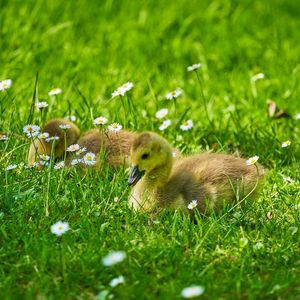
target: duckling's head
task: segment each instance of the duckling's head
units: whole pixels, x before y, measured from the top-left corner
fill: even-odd
[[[150,132],[146,132],[138,135],[134,140],[131,146],[130,159],[132,166],[129,179],[128,180],[128,185],[134,185],[145,174],[146,176],[151,174],[152,177],[158,177],[163,173],[169,172],[168,168],[171,169],[172,155],[172,149],[169,143],[163,138],[157,134]],[[161,171],[163,168],[163,172]]]

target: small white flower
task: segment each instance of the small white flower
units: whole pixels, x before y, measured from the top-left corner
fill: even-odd
[[[285,141],[284,141],[281,146],[283,148],[287,147],[291,145],[291,141],[289,140]]]
[[[134,85],[133,84],[132,82],[128,82],[126,83],[125,83],[112,93],[112,97],[123,96],[125,95],[125,93],[132,89]]]
[[[174,150],[172,153],[172,157],[175,158],[177,157],[177,154]]]
[[[57,163],[54,165],[54,168],[55,170],[64,168],[65,166],[65,162],[63,161],[61,161]]]
[[[187,131],[193,128],[194,125],[192,120],[188,120],[184,122],[182,123],[184,124],[180,125],[180,129],[183,131]]]
[[[45,139],[46,142],[55,141],[59,140],[59,137],[57,136],[51,136],[53,137],[49,137]]]
[[[3,141],[8,140],[8,136],[4,134],[0,134],[0,141]]]
[[[6,171],[15,169],[19,166],[16,164],[10,164],[12,165],[8,165],[5,169]]]
[[[118,132],[122,129],[122,125],[121,125],[117,123],[113,123],[108,126],[108,130],[114,132]]]
[[[73,166],[78,164],[79,163],[83,162],[83,160],[81,159],[74,159],[71,161],[71,165]]]
[[[85,163],[87,165],[92,166],[96,164],[96,155],[94,153],[90,152],[89,152],[85,154],[83,158],[83,163]]]
[[[199,69],[201,66],[201,64],[199,63],[195,64],[192,65],[187,67],[187,71],[191,72],[192,71]]]
[[[109,284],[110,284],[111,287],[114,287],[120,284],[124,284],[125,282],[125,280],[123,276],[119,276],[119,277],[112,279]]]
[[[168,112],[168,109],[166,108],[164,108],[156,112],[156,118],[161,119],[167,116]]]
[[[300,120],[300,113],[297,113],[295,116],[296,121],[297,120]]]
[[[113,98],[119,96],[124,96],[125,94],[125,90],[124,90],[120,88],[116,90],[112,93],[112,96]]]
[[[66,151],[70,152],[74,152],[79,150],[80,148],[81,147],[77,144],[73,144],[69,146],[66,150]]]
[[[95,124],[93,125],[102,125],[106,124],[108,120],[106,120],[108,119],[102,116],[101,117],[97,117],[99,118],[94,119],[93,123]]]
[[[200,286],[191,286],[184,288],[181,292],[181,296],[184,298],[193,298],[202,295],[204,292],[204,287]]]
[[[182,90],[178,88],[173,91],[166,94],[166,98],[167,100],[171,100],[176,98],[180,96],[182,94]]]
[[[38,136],[39,139],[48,139],[49,137],[49,133],[47,132],[42,132],[44,133],[40,133]]]
[[[10,79],[6,79],[8,80],[4,80],[0,82],[0,91],[3,91],[10,88],[12,83],[12,80]]]
[[[35,104],[36,108],[41,109],[46,108],[44,107],[48,107],[48,103],[46,102],[36,102]]]
[[[69,120],[73,122],[77,121],[76,120],[76,116],[74,115],[70,115],[72,116],[68,116],[64,117],[64,119]]]
[[[248,243],[249,242],[247,238],[243,237],[245,238],[241,238],[239,241],[239,243],[240,247],[245,247]]]
[[[264,247],[263,243],[259,242],[257,242],[254,246],[253,244],[253,249],[256,250],[258,250]]]
[[[120,88],[124,90],[126,92],[132,89],[134,85],[133,84],[132,82],[127,82],[124,84],[120,87],[119,86],[119,90]]]
[[[260,79],[262,79],[266,76],[262,73],[259,73],[251,77],[251,81],[255,82],[256,81]]]
[[[27,137],[33,137],[38,136],[40,129],[41,128],[37,125],[27,125],[23,127],[23,132],[26,133]]]
[[[49,161],[50,160],[50,156],[49,156],[45,154],[41,154],[40,153],[39,158],[44,161]]]
[[[88,150],[84,147],[80,149],[76,152],[76,155],[78,156],[86,152]]]
[[[119,202],[120,198],[119,200],[119,197],[114,197],[113,201],[116,203]]]
[[[52,225],[51,228],[51,232],[56,235],[59,236],[60,236],[67,232],[70,228],[69,229],[69,224],[66,222],[58,221],[58,222]]]
[[[112,251],[106,256],[102,259],[102,262],[104,266],[111,266],[121,262],[126,258],[126,253],[123,251]]]
[[[197,200],[192,200],[188,205],[188,209],[192,210],[196,208],[198,204]]]
[[[246,163],[248,166],[253,165],[258,161],[259,157],[260,156],[254,156],[250,158],[246,161]]]
[[[71,125],[69,124],[62,124],[58,126],[60,127],[59,128],[63,129],[64,130],[70,129],[71,127]]]
[[[290,177],[289,176],[281,175],[284,181],[290,183],[290,184],[294,184],[295,182],[295,180],[294,180]]]
[[[166,120],[159,126],[159,130],[162,131],[163,131],[168,128],[171,124],[172,123],[171,120]]]
[[[50,96],[56,95],[61,93],[63,91],[59,88],[55,88],[51,90],[50,90],[48,94]]]

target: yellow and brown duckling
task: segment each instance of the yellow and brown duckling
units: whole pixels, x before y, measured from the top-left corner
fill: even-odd
[[[77,141],[81,148],[85,148],[87,152],[91,152],[97,155],[97,162],[95,166],[96,168],[99,164],[99,159],[103,159],[108,166],[116,167],[123,166],[127,167],[130,165],[129,160],[130,148],[133,141],[137,134],[133,132],[122,130],[118,132],[105,131],[101,131],[98,129],[91,129],[83,134],[81,138]],[[100,156],[103,155],[103,157]]]
[[[180,208],[188,212],[188,206],[193,200],[197,200],[197,209],[202,213],[221,208],[224,204],[241,198],[254,190],[262,179],[264,175],[264,171],[263,167],[255,165],[247,165],[245,159],[223,154],[218,154],[208,153],[173,159],[172,154],[172,147],[164,138],[152,132],[147,132],[137,135],[132,144],[130,158],[132,166],[128,182],[129,185],[134,185],[129,200],[129,206],[136,211],[150,211],[157,208]]]
[[[28,156],[28,164],[33,165],[36,160],[40,158],[41,155],[51,155],[53,149],[54,158],[57,158],[61,156],[65,153],[67,147],[77,142],[80,135],[80,131],[78,127],[72,122],[68,120],[61,118],[56,118],[47,122],[43,128],[41,132],[46,134],[45,137],[35,138],[32,142],[29,149]]]

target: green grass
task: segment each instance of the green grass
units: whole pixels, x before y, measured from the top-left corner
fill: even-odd
[[[225,0],[203,1],[82,1],[20,1],[0,1],[0,81],[9,78],[13,80],[12,88],[0,93],[0,131],[11,134],[8,141],[0,141],[0,299],[155,299],[179,299],[182,288],[195,284],[206,288],[201,299],[300,299],[299,193],[300,126],[294,115],[299,112],[300,46],[300,6],[298,1],[229,1]],[[126,203],[129,192],[125,170],[99,172],[70,169],[56,171],[48,167],[40,171],[27,169],[4,171],[8,164],[25,162],[29,143],[22,133],[22,127],[30,122],[42,125],[37,110],[31,115],[31,104],[37,99],[50,102],[43,118],[47,119],[74,114],[82,131],[93,127],[92,118],[102,115],[122,124],[127,120],[126,128],[134,131],[153,130],[158,132],[160,122],[154,117],[159,108],[168,107],[173,124],[162,134],[186,154],[211,150],[220,152],[239,153],[245,157],[260,155],[259,162],[268,168],[269,172],[261,193],[254,203],[247,202],[231,211],[229,206],[220,217],[211,216],[193,222],[178,212],[163,212],[153,223],[148,215],[132,213]],[[134,114],[124,110],[119,99],[111,99],[111,93],[127,80],[135,84],[130,96],[135,108]],[[266,113],[266,99],[272,99],[291,114],[292,118],[272,120]],[[123,250],[128,255],[124,261],[112,267],[103,267],[101,260],[110,250]],[[186,67],[198,61],[204,65],[199,71],[208,108],[209,121],[206,116],[200,87],[195,74],[186,71]],[[68,221],[72,229],[60,238],[50,233],[50,226],[59,220]],[[178,87],[185,91],[176,104],[176,117],[173,102],[164,100],[165,94]],[[182,132],[179,128],[179,119],[193,119],[195,126],[192,131]],[[108,282],[119,275],[125,276],[125,284],[111,289]],[[266,77],[256,82],[257,95],[251,85],[251,77],[261,71]],[[60,87],[63,92],[52,100],[48,96],[49,89]],[[49,199],[50,215],[45,217],[45,201]],[[291,147],[281,149],[281,142],[291,140]],[[282,175],[291,177],[295,183],[284,182]],[[262,249],[254,249],[257,242],[264,244]],[[242,242],[244,237],[249,241],[245,246]],[[112,201],[119,196],[120,202]],[[227,110],[232,105],[235,111]]]

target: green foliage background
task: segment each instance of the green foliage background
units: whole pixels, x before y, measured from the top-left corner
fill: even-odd
[[[300,4],[296,1],[228,1],[224,0],[204,1],[85,1],[32,1],[1,1],[0,6],[0,81],[11,77],[14,85],[6,92],[0,92],[1,110],[0,131],[11,135],[7,142],[0,141],[1,166],[0,205],[0,299],[108,299],[114,295],[114,299],[179,299],[182,288],[195,284],[203,285],[205,289],[202,299],[300,299],[299,276],[299,220],[299,121],[293,117],[300,112],[299,103]],[[39,113],[30,114],[32,102],[37,100],[50,102],[44,119],[73,114],[77,116],[77,124],[83,131],[92,127],[92,118],[103,115],[133,131],[151,130],[158,131],[159,121],[154,117],[157,109],[168,106],[173,124],[162,134],[186,154],[207,150],[237,152],[245,157],[259,155],[261,163],[268,167],[269,173],[261,195],[255,203],[246,203],[221,217],[209,217],[194,223],[180,213],[164,212],[153,224],[147,215],[135,215],[128,208],[126,202],[129,190],[126,184],[127,175],[125,170],[83,173],[72,169],[54,172],[49,169],[40,172],[28,170],[4,171],[8,164],[25,162],[29,141],[22,138],[22,128],[29,121],[42,125]],[[111,99],[111,93],[125,81],[132,81],[135,86],[130,95],[135,107],[134,115],[124,110],[119,99]],[[111,250],[124,250],[128,254],[126,260],[113,268],[104,268],[100,260]],[[287,110],[292,118],[274,120],[267,116],[266,99],[273,99],[279,107]],[[206,117],[200,86],[195,75],[186,71],[186,67],[199,61],[203,66],[199,71],[211,123]],[[69,222],[71,230],[60,239],[51,234],[49,227],[59,219]],[[185,92],[176,102],[176,115],[173,103],[164,99],[166,93],[178,87]],[[184,133],[179,130],[180,119],[192,119],[196,127],[190,132]],[[110,280],[121,274],[125,276],[126,284],[112,289],[109,285]],[[61,87],[63,92],[51,101],[48,96],[49,89]],[[262,72],[266,77],[251,86],[251,76]],[[45,199],[50,200],[50,217],[45,217]],[[292,140],[290,148],[281,148],[281,143],[286,140]],[[260,241],[265,246],[258,251],[252,247]],[[284,181],[282,175],[289,176],[296,182],[292,183]],[[240,242],[244,237],[250,242],[244,246]],[[271,211],[273,217],[269,220],[265,215]],[[113,201],[114,197],[120,197],[118,204]]]

